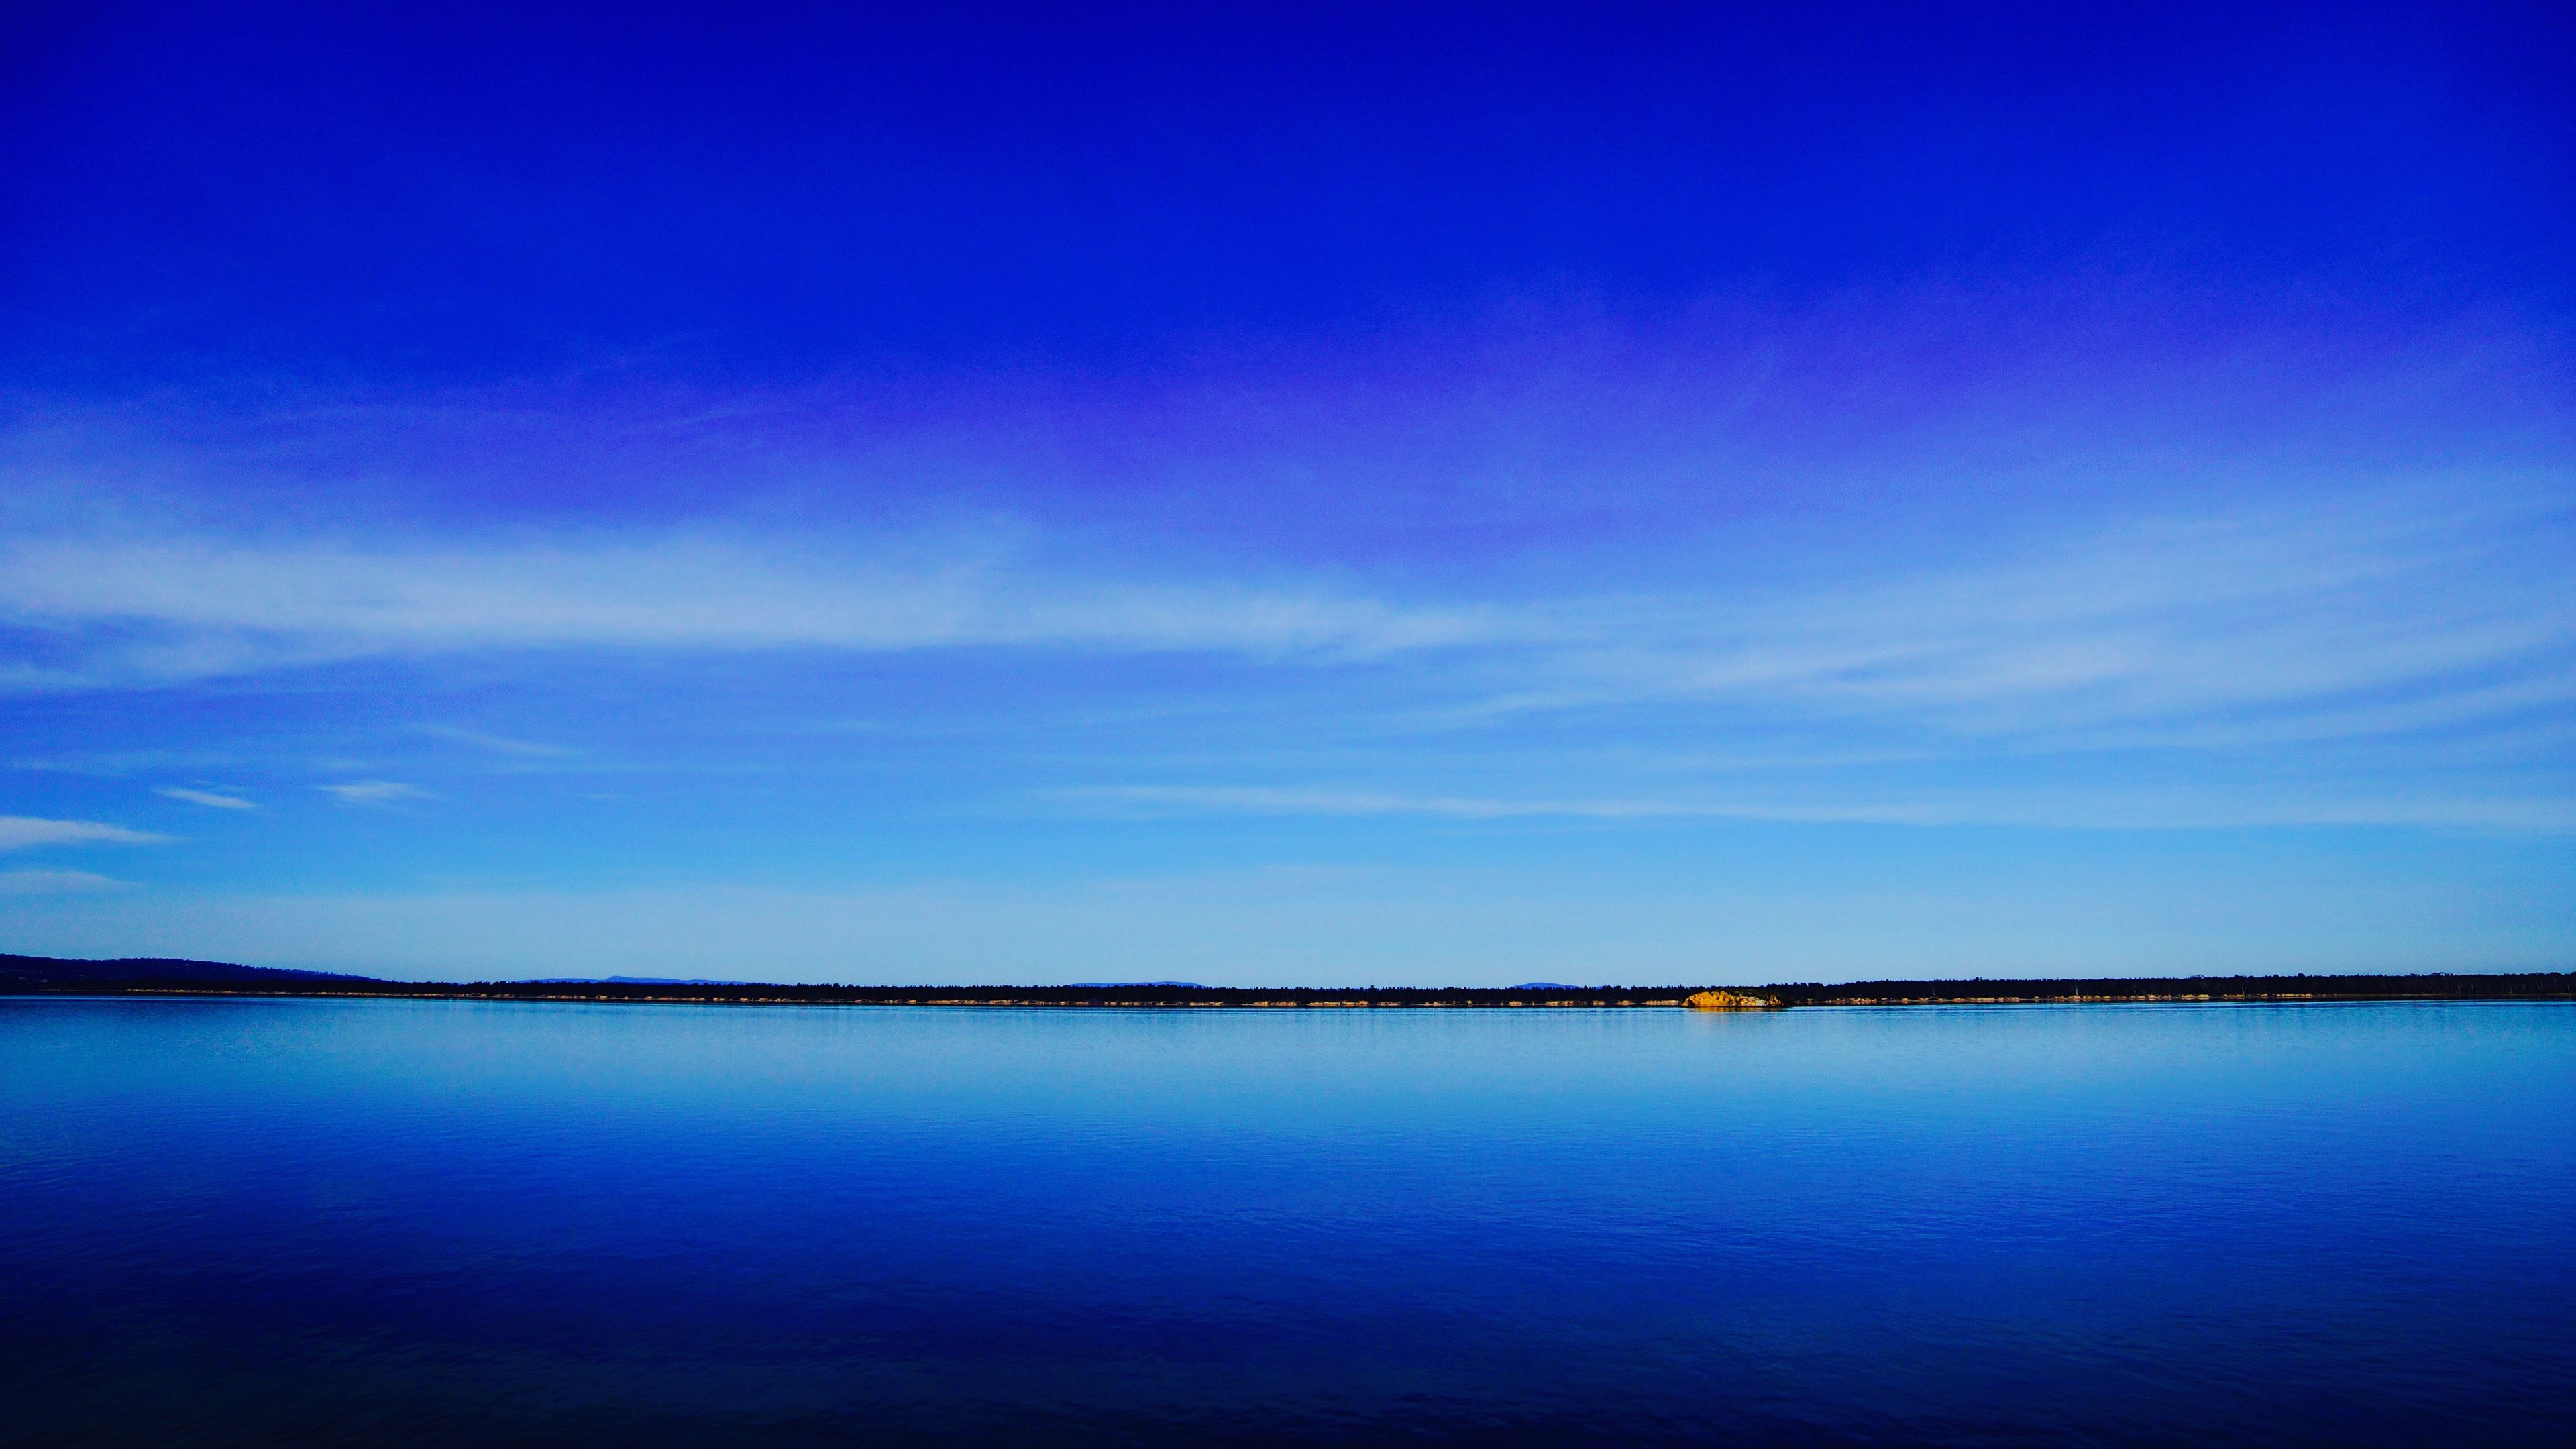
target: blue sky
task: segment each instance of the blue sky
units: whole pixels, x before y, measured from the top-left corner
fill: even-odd
[[[2568,22],[2533,6],[2128,9],[1412,10],[607,9],[38,7],[11,12],[0,70],[0,568],[0,950],[203,956],[421,977],[666,973],[857,981],[1686,982],[1936,975],[2566,968],[2576,948],[2576,135]]]

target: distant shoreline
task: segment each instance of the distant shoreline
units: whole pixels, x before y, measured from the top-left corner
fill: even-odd
[[[1760,1010],[1818,1006],[1981,1005],[2073,1003],[2576,1000],[2576,972],[2489,974],[2214,976],[2146,978],[1985,979],[1709,986],[1493,988],[1222,988],[1178,984],[924,987],[632,981],[407,982],[166,958],[128,958],[109,962],[0,954],[0,995],[240,996],[720,1005],[884,1005],[962,1007],[1330,1009],[1370,1008],[1698,1008]]]

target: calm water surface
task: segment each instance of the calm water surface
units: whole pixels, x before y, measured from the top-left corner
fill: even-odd
[[[1825,1009],[1742,1016],[1648,1011],[1116,1012],[21,999],[0,1005],[0,1441],[35,1444],[778,1443],[2562,1443],[2576,1442],[2576,1008],[2559,1005]]]

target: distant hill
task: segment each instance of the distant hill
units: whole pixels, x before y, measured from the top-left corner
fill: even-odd
[[[0,986],[22,988],[62,988],[93,984],[123,988],[143,983],[199,983],[301,985],[374,983],[374,978],[334,973],[248,966],[233,963],[175,958],[126,958],[91,960],[0,954]]]

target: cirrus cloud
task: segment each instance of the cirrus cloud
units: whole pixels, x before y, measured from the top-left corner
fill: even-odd
[[[90,872],[71,870],[0,870],[0,895],[40,895],[88,893],[129,888],[133,883]]]
[[[251,810],[257,808],[252,802],[237,795],[181,786],[155,786],[155,792],[165,797],[212,808],[231,810]]]
[[[98,822],[0,815],[0,850],[15,850],[58,845],[113,844],[152,844],[166,842],[171,837]]]
[[[780,539],[688,531],[515,542],[363,547],[324,538],[289,543],[209,537],[26,538],[0,542],[0,617],[64,640],[68,663],[12,662],[0,683],[38,689],[162,684],[362,658],[496,649],[905,650],[991,646],[1365,655],[1480,639],[1491,627],[1477,607],[1408,607],[1319,587],[1195,580],[1143,580],[1038,570],[993,541],[899,540],[832,552]]]
[[[317,787],[346,804],[361,805],[389,804],[399,801],[429,798],[428,792],[412,784],[382,780],[369,780],[327,784]]]

